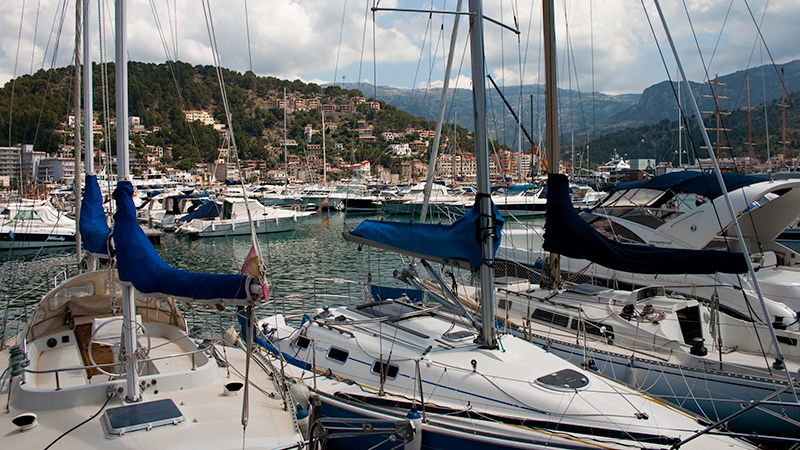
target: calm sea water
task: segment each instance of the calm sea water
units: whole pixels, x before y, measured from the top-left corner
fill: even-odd
[[[403,268],[401,257],[395,253],[359,246],[343,239],[342,232],[352,230],[364,219],[384,218],[377,215],[331,212],[329,229],[322,226],[324,214],[304,218],[295,231],[257,236],[265,260],[272,304],[261,310],[260,315],[266,315],[276,311],[292,314],[309,310],[314,304],[334,306],[360,302],[366,298],[361,284],[371,279],[372,283],[384,286],[403,287],[403,283],[393,278],[393,272]],[[0,323],[10,323],[5,336],[14,335],[18,325],[13,321],[22,314],[23,308],[35,306],[41,297],[55,285],[55,280],[63,281],[67,269],[74,275],[77,257],[73,248],[56,250],[34,251],[0,251]],[[166,233],[156,248],[164,261],[176,268],[206,273],[238,273],[252,244],[249,236],[240,236],[200,239]],[[450,222],[447,217],[433,217],[431,221]],[[399,216],[392,220],[411,220],[411,216]],[[506,227],[523,226],[508,220]]]
[[[289,313],[299,312],[303,307],[310,308],[316,294],[317,304],[334,306],[348,303],[348,296],[355,302],[365,299],[360,284],[345,283],[341,281],[365,282],[370,276],[374,283],[398,287],[403,284],[392,277],[393,270],[402,269],[402,262],[397,254],[365,247],[361,249],[355,244],[345,241],[341,232],[353,230],[362,220],[380,218],[374,215],[357,215],[331,212],[329,229],[322,226],[323,214],[304,218],[295,231],[257,236],[265,260],[273,305],[266,308]],[[34,306],[46,292],[53,287],[56,279],[62,281],[67,268],[74,275],[77,258],[73,248],[40,251],[16,250],[0,252],[0,319],[12,323],[5,336],[13,335],[17,327],[13,320],[22,314],[22,308]],[[197,239],[167,233],[156,247],[161,257],[173,267],[193,271],[213,273],[238,273],[252,244],[249,236],[241,236]]]

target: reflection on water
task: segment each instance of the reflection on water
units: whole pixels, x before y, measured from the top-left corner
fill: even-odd
[[[357,245],[343,240],[341,232],[353,230],[363,219],[378,217],[367,215],[346,215],[342,213],[330,213],[330,228],[321,227],[324,214],[307,217],[296,231],[258,236],[260,247],[264,256],[273,304],[268,307],[289,313],[298,312],[304,301],[307,307],[312,305],[316,291],[319,306],[347,304],[346,295],[363,300],[362,288],[358,285],[341,283],[330,280],[341,279],[362,282],[371,274],[373,282],[394,286],[401,286],[400,282],[392,278],[392,271],[401,268],[400,256],[392,253],[368,248],[359,249]],[[69,267],[75,273],[76,258],[74,249],[38,251],[5,251],[0,253],[0,310],[6,321],[19,316],[21,307],[34,305],[54,285],[53,279]],[[156,248],[164,261],[176,268],[194,271],[214,273],[238,273],[252,244],[249,236],[240,236],[200,239],[166,234]],[[6,336],[13,334],[15,327],[10,327]],[[323,293],[342,297],[320,297]],[[315,283],[317,277],[329,280]]]
[[[259,315],[266,315],[275,311],[293,314],[309,308],[314,304],[336,306],[348,303],[348,297],[355,301],[363,301],[365,297],[363,285],[339,282],[344,279],[364,283],[369,279],[375,284],[404,288],[403,283],[393,278],[393,271],[403,268],[400,255],[366,247],[362,248],[343,239],[341,233],[354,229],[362,220],[382,217],[363,214],[357,215],[331,212],[329,229],[321,226],[325,214],[310,216],[303,220],[296,231],[258,236],[267,271],[272,303],[262,309]],[[0,251],[0,311],[5,321],[11,321],[19,315],[22,307],[34,305],[53,286],[55,277],[62,279],[65,269],[69,266],[73,275],[77,262],[74,249],[38,251]],[[250,236],[240,236],[199,239],[166,234],[157,249],[162,258],[173,267],[193,271],[215,273],[238,273],[251,246]],[[505,228],[516,228],[542,221],[522,222],[507,219]],[[450,222],[449,218],[431,213],[430,222]],[[412,216],[400,216],[392,220],[409,221]],[[15,324],[6,332],[6,338],[16,330]],[[197,310],[192,310],[189,314],[190,320]],[[227,311],[229,317],[234,313]]]

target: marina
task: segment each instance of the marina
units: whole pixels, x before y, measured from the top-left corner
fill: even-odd
[[[682,123],[658,125],[678,132],[678,164],[650,152],[647,134],[631,136],[639,159],[606,144],[607,164],[589,164],[590,133],[577,140],[572,119],[572,55],[567,55],[568,108],[557,51],[573,45],[552,0],[542,2],[539,19],[542,116],[534,125],[534,98],[530,95],[530,134],[525,128],[520,10],[514,6],[513,20],[480,0],[424,11],[373,4],[373,59],[380,46],[374,29],[388,12],[429,16],[426,34],[438,28],[443,49],[445,24],[453,20],[437,121],[416,117],[357,88],[284,80],[256,75],[253,68],[240,74],[223,68],[209,0],[202,2],[214,66],[197,67],[177,62],[162,32],[166,65],[129,64],[128,38],[139,41],[126,0],[117,0],[114,12],[114,114],[111,120],[102,4],[98,15],[102,64],[93,65],[92,4],[76,3],[73,69],[57,92],[73,99],[66,118],[43,131],[62,140],[11,145],[2,147],[3,183],[17,191],[0,202],[0,361],[7,361],[0,383],[7,410],[0,431],[9,446],[54,449],[261,448],[276,450],[438,450],[743,449],[790,450],[800,448],[800,256],[789,244],[797,227],[800,180],[775,178],[767,135],[766,165],[722,166],[720,81],[711,82],[716,129],[705,123],[697,99],[709,97],[692,88],[660,3],[644,13],[658,19],[667,38],[680,81],[670,85]],[[448,92],[458,42],[465,46],[456,82],[468,82],[471,98],[471,131],[447,123]],[[498,64],[490,37],[498,32],[519,37],[519,103],[509,104],[505,53]],[[780,71],[784,169],[788,171],[785,77]],[[684,126],[692,142],[695,163],[682,163]],[[498,121],[487,77],[506,107]],[[632,106],[620,123],[647,115]],[[459,22],[467,23],[467,37],[458,35]]]

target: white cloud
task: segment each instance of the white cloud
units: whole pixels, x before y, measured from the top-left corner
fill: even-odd
[[[365,2],[339,2],[324,0],[298,0],[283,2],[247,2],[250,33],[249,53],[243,0],[210,0],[222,65],[237,71],[249,70],[251,56],[253,70],[260,75],[324,82],[362,79],[373,84],[376,71],[378,85],[411,86],[442,86],[444,64],[454,16],[378,11],[365,13]],[[668,77],[639,0],[594,0],[567,4],[569,9],[565,15],[562,4],[556,4],[556,17],[560,88],[568,87],[570,73],[573,87],[610,93],[637,92]],[[74,3],[67,7],[60,39],[56,37],[60,16],[58,0],[41,0],[40,4],[26,3],[21,42],[17,42],[23,3],[10,1],[0,3],[0,84],[16,76],[28,73],[41,67],[48,68],[58,41],[57,67],[70,64],[74,29]],[[171,52],[175,50],[170,33],[177,27],[178,59],[194,64],[213,64],[202,2],[177,2],[177,14],[161,2],[155,2],[162,30],[155,25],[149,0],[129,0],[128,48],[133,61],[163,62],[166,58],[159,34],[163,33]],[[688,0],[687,7],[709,72],[722,74],[762,64],[758,51],[751,57],[757,32],[744,3],[725,0]],[[543,74],[540,37],[541,5],[537,2],[519,4],[520,46],[516,35],[486,21],[485,28],[486,71],[517,85],[522,72],[524,83],[539,83]],[[762,32],[777,63],[800,58],[800,28],[793,24],[800,15],[800,3],[793,0],[770,0]],[[705,75],[682,3],[661,3],[690,79],[701,82]],[[452,76],[463,88],[469,76],[468,22],[462,17]],[[645,2],[671,76],[675,78],[675,64],[653,5]],[[515,22],[509,2],[485,2],[484,15],[511,25]],[[430,9],[432,3],[408,0],[381,1],[381,7]],[[760,20],[766,0],[748,2],[755,17]],[[93,52],[97,55],[97,10],[92,10]],[[106,26],[109,59],[114,57],[110,17]],[[433,3],[435,9],[454,10],[455,0]],[[567,58],[566,22],[569,26],[571,57]],[[34,27],[39,27],[34,46]],[[16,60],[17,44],[21,52]]]

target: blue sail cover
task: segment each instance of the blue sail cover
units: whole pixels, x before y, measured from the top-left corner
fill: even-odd
[[[159,293],[198,300],[231,299],[247,299],[247,277],[243,275],[195,273],[171,267],[162,260],[138,223],[132,198],[133,188],[130,182],[123,181],[118,183],[113,195],[117,203],[117,211],[115,215],[114,241],[116,250],[117,266],[120,280],[132,283],[137,290],[143,293]]]
[[[480,246],[477,240],[479,227],[478,220],[480,216],[479,208],[477,203],[462,216],[451,224],[431,224],[427,223],[363,220],[351,234],[410,253],[446,259],[459,259],[468,260],[472,266],[479,267],[483,262]],[[493,255],[500,246],[500,236],[504,221],[496,207],[492,203],[494,219],[496,226],[495,234],[496,238],[493,244]]]
[[[109,249],[108,240],[110,233],[103,206],[103,199],[97,179],[97,175],[89,175],[87,174],[85,178],[85,190],[84,195],[81,201],[81,212],[79,222],[79,228],[83,247],[89,252],[102,255],[109,255]]]
[[[546,219],[543,248],[548,251],[572,258],[588,260],[611,269],[644,274],[697,274],[726,273],[742,273],[748,271],[743,253],[730,252],[721,250],[694,250],[670,249],[613,242],[598,233],[584,220],[575,211],[568,193],[568,176],[557,174],[548,174],[548,184],[550,194],[547,200]]]
[[[723,194],[715,174],[693,171],[674,171],[648,180],[640,181],[623,182],[616,185],[613,191],[617,191],[641,188],[659,190],[668,190],[698,194],[713,199]],[[758,182],[767,181],[763,176],[745,175],[735,172],[722,173],[724,184],[729,192]]]

